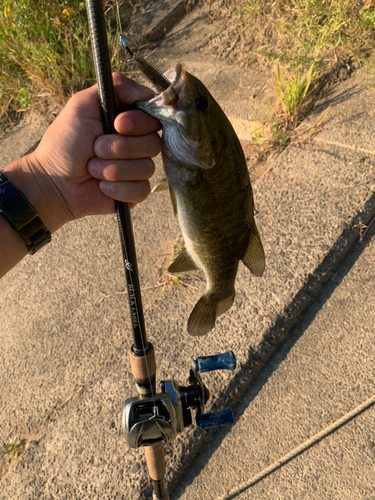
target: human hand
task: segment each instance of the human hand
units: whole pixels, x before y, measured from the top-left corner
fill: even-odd
[[[26,169],[31,176],[32,191],[22,184],[22,177],[11,171],[9,177],[24,193],[37,210],[46,226],[53,232],[67,222],[87,215],[111,213],[115,211],[114,199],[125,202],[129,202],[131,207],[145,199],[150,191],[149,179],[154,171],[154,165],[151,159],[161,151],[161,141],[156,131],[160,129],[160,122],[139,110],[130,110],[122,112],[117,116],[114,124],[117,134],[110,134],[103,136],[103,131],[97,85],[74,95],[46,132],[36,150],[25,158],[21,168]],[[134,102],[150,99],[155,95],[152,91],[117,73],[113,75],[115,91],[120,111]],[[7,174],[7,166],[3,172]]]

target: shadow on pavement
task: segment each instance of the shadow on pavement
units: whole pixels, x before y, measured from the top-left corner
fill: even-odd
[[[242,398],[233,411],[236,423],[242,417],[246,410],[262,389],[279,366],[286,358],[293,347],[312,323],[324,305],[330,298],[336,289],[343,281],[365,249],[370,243],[375,236],[375,221],[363,239],[355,244],[350,250],[337,269],[330,278],[321,293],[300,317],[296,326],[294,326],[287,339],[271,357],[267,364],[251,385],[238,398]],[[206,466],[225,438],[231,432],[231,428],[223,427],[211,433],[207,440],[204,448],[199,455],[199,462],[191,462],[189,478],[185,478],[185,484],[183,488],[176,484],[171,496],[174,500],[178,500],[184,493],[186,488],[191,485],[202,469]],[[261,479],[275,472],[290,461],[303,453],[319,442],[317,441],[275,469]],[[232,500],[255,485],[257,481],[235,494],[228,496],[225,500]],[[331,432],[335,432],[349,421],[349,420]],[[245,367],[240,371],[246,371]]]

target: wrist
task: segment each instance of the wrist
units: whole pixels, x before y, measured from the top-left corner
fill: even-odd
[[[64,200],[61,194],[51,178],[38,163],[32,152],[31,154],[21,158],[4,168],[3,173],[7,178],[17,189],[23,193],[26,198],[38,213],[40,218],[49,231],[52,233],[56,231],[71,219],[69,216]]]

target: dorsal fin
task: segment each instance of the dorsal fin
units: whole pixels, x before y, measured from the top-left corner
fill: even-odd
[[[252,226],[247,247],[243,256],[241,260],[255,276],[260,277],[262,276],[265,268],[265,256],[263,246],[256,226],[254,221]]]

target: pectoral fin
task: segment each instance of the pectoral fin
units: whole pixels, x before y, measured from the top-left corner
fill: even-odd
[[[166,178],[163,179],[157,183],[151,191],[152,193],[165,191],[169,190],[172,207],[173,212],[173,216],[176,217],[177,213],[177,205],[175,195]]]
[[[175,195],[171,187],[169,185],[169,190],[172,207],[173,212],[173,216],[176,217],[177,215],[177,204],[176,200]]]
[[[156,192],[160,192],[168,190],[169,186],[168,182],[166,178],[164,178],[155,185],[151,192],[153,193]]]
[[[260,277],[262,276],[265,268],[265,256],[262,243],[257,229],[255,223],[252,227],[247,247],[245,252],[241,260],[255,276]]]
[[[193,270],[198,269],[198,268],[195,263],[190,256],[185,248],[177,255],[177,256],[173,263],[168,267],[168,272],[185,272]]]

